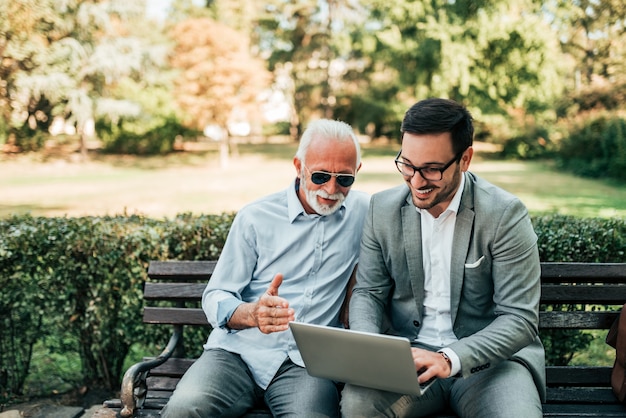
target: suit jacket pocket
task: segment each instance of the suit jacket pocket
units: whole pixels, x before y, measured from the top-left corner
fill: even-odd
[[[467,269],[471,269],[478,268],[481,264],[485,258],[485,257],[483,254],[477,261],[473,263],[467,263],[463,266]]]

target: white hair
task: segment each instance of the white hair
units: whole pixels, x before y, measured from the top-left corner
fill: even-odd
[[[360,166],[361,158],[361,154],[360,145],[356,136],[351,126],[344,122],[338,120],[321,119],[310,122],[301,137],[298,149],[295,156],[304,164],[306,154],[313,140],[317,138],[333,139],[339,141],[352,141],[356,149],[356,167]]]

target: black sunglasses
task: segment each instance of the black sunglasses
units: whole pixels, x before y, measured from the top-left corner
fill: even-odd
[[[317,185],[321,185],[326,183],[330,181],[331,177],[335,177],[338,184],[342,187],[349,187],[353,184],[355,180],[355,176],[350,174],[335,173],[331,173],[323,171],[316,171],[312,172],[305,166],[306,170],[310,172],[311,176],[311,181]]]

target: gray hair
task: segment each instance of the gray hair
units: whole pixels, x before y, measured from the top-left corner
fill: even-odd
[[[304,165],[305,161],[305,156],[312,142],[316,138],[330,138],[339,141],[352,141],[356,149],[356,168],[361,162],[361,154],[360,145],[356,136],[351,126],[344,122],[338,120],[321,119],[310,122],[301,137],[296,156]]]

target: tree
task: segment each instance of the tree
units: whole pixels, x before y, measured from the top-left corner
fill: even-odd
[[[301,124],[315,116],[329,118],[334,115],[341,79],[344,75],[343,58],[339,49],[344,17],[352,10],[354,2],[342,0],[328,0],[324,1],[312,0],[293,2],[282,0],[267,1],[257,20],[256,39],[261,50],[268,53],[269,69],[276,73],[287,74],[291,82],[286,85],[290,90],[285,91],[285,96],[292,99],[291,135],[295,141],[301,132]]]
[[[176,101],[187,114],[186,125],[201,130],[212,124],[218,125],[225,134],[221,149],[222,165],[226,165],[229,148],[229,121],[239,112],[252,112],[258,107],[257,98],[260,92],[267,87],[270,77],[262,61],[251,54],[248,36],[209,18],[188,19],[177,24],[171,29],[170,34],[175,43],[171,58],[171,65],[181,72],[176,81]]]
[[[564,52],[574,58],[576,64],[575,73],[570,74],[570,79],[578,91],[593,84],[622,84],[626,82],[626,3],[622,0],[552,0],[545,3],[546,14],[550,19],[552,26],[558,34]]]
[[[13,1],[9,0],[0,0],[0,29],[0,86],[0,112],[8,128],[9,140],[13,142],[17,141],[17,129],[23,125],[30,126],[34,130],[38,124],[50,122],[47,118],[51,111],[49,101],[34,97],[21,91],[20,84],[24,74],[36,71],[41,66],[41,62],[46,50],[47,40],[43,35],[42,26],[48,16],[54,13],[50,3],[43,3],[32,0]],[[56,84],[61,86],[70,84],[66,77],[55,74],[50,77],[55,78]],[[44,81],[38,90],[39,94],[44,90],[48,90]],[[36,79],[41,81],[41,75]]]
[[[9,1],[1,0],[0,14],[6,17],[0,24],[0,51],[2,55],[0,74],[5,82],[4,88],[0,89],[0,104],[4,118],[10,122],[12,135],[17,142],[33,137],[42,137],[55,116],[60,116],[75,125],[80,136],[81,154],[86,155],[86,126],[101,111],[115,116],[132,114],[136,116],[143,109],[127,97],[114,97],[118,85],[128,79],[139,80],[143,78],[142,72],[150,65],[155,65],[146,43],[131,34],[131,30],[144,16],[145,0],[74,0],[59,2],[52,0],[23,0]]]
[[[501,120],[500,125],[508,126],[512,118],[519,118],[523,123],[527,110],[537,114],[545,113],[562,91],[558,45],[541,12],[539,2],[530,0],[504,1],[493,0],[437,1],[408,0],[395,2],[380,0],[363,0],[362,4],[367,7],[370,20],[352,36],[360,41],[354,45],[363,49],[353,53],[362,59],[373,90],[389,100],[389,106],[404,110],[417,99],[432,96],[448,97],[467,104],[480,119]]]

